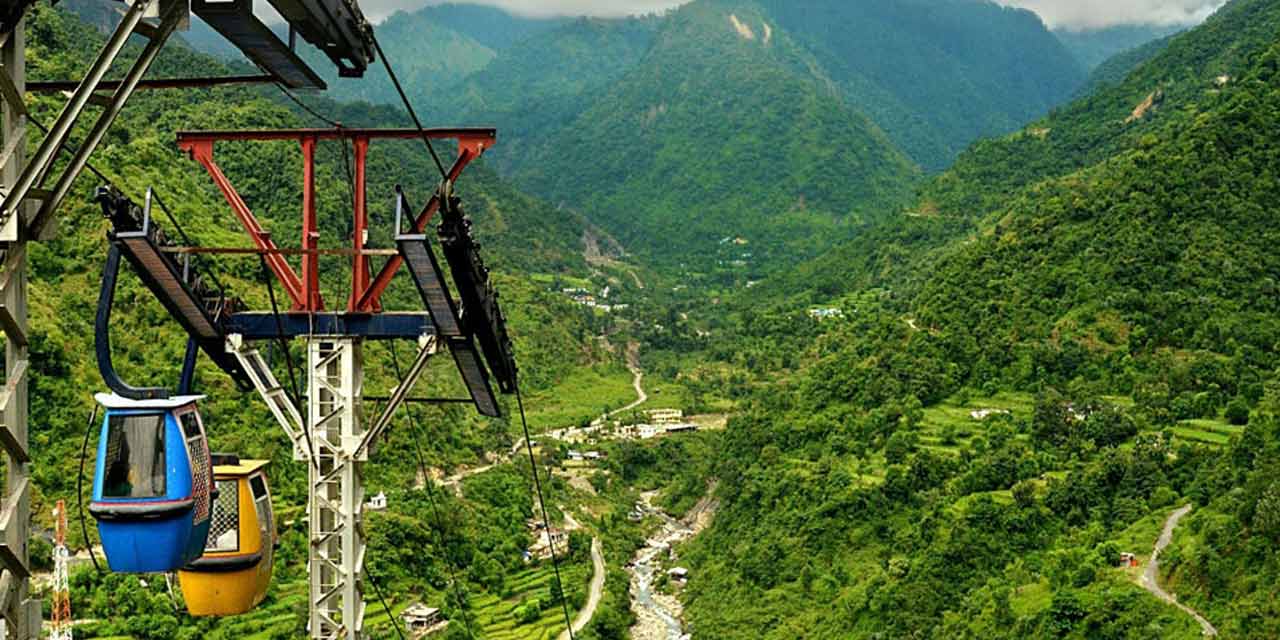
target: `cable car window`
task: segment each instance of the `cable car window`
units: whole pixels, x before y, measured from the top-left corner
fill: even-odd
[[[181,415],[181,421],[186,439],[199,437],[201,434],[200,424],[197,415],[195,411],[190,411]]]
[[[258,500],[266,497],[267,493],[266,485],[263,477],[260,475],[255,475],[250,478],[250,483],[254,499]]]
[[[103,497],[108,498],[150,498],[163,497],[166,493],[165,418],[163,414],[110,415],[108,426],[108,435],[104,465]]]
[[[192,471],[192,493],[195,500],[195,521],[204,521],[208,516],[209,505],[207,497],[207,489],[211,480],[212,470],[210,465],[208,448],[198,414],[194,409],[180,415],[179,417],[186,439],[188,454]]]
[[[263,476],[259,473],[250,478],[250,483],[256,506],[261,544],[264,550],[271,549],[274,544],[274,535],[273,512]]]
[[[206,552],[234,552],[239,550],[239,497],[238,493],[239,483],[237,479],[217,480],[218,496],[213,511]]]

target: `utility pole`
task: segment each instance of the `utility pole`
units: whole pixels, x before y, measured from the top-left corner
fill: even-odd
[[[55,509],[56,530],[55,545],[53,550],[54,574],[52,589],[51,628],[48,640],[73,640],[69,585],[68,567],[70,554],[66,545],[67,520],[64,501],[58,500]]]
[[[40,602],[29,598],[29,558],[27,545],[30,527],[30,477],[29,473],[27,372],[28,368],[27,311],[27,236],[21,231],[32,216],[31,207],[21,206],[17,215],[9,216],[4,225],[15,225],[19,232],[4,248],[0,278],[0,328],[6,337],[4,386],[0,394],[0,446],[5,454],[0,457],[5,467],[3,495],[0,507],[0,616],[3,620],[3,637],[7,640],[32,640],[40,636]],[[0,51],[0,91],[4,98],[0,107],[0,154],[0,188],[6,195],[14,188],[25,165],[27,116],[21,100],[25,85],[25,46],[24,21],[20,20],[11,32],[0,35],[4,42]]]

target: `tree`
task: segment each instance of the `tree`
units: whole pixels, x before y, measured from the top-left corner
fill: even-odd
[[[1226,419],[1233,425],[1238,426],[1243,426],[1249,424],[1250,414],[1250,409],[1247,402],[1244,398],[1238,397],[1228,403],[1225,414]]]
[[[1253,519],[1253,527],[1260,534],[1274,541],[1280,542],[1280,482],[1273,482],[1258,500]]]
[[[1033,507],[1036,502],[1037,489],[1034,483],[1030,481],[1023,481],[1016,484],[1012,489],[1012,495],[1016,504],[1020,508],[1025,509]]]

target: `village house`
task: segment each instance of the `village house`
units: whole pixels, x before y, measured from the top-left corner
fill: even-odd
[[[388,499],[384,492],[379,492],[379,493],[371,497],[365,506],[365,509],[371,511],[382,511],[388,509]]]
[[[448,626],[448,621],[444,620],[438,608],[428,607],[421,603],[416,603],[402,612],[401,616],[405,629],[411,633],[416,639],[441,631]]]
[[[651,439],[665,432],[665,426],[660,425],[642,424],[637,426],[638,435],[640,439]]]
[[[970,412],[970,417],[975,420],[979,421],[983,421],[990,417],[998,415],[1009,415],[1010,411],[1002,409],[981,409]]]
[[[548,559],[552,557],[552,550],[554,549],[557,555],[564,553],[567,549],[568,539],[569,537],[567,532],[560,529],[552,528],[549,532],[544,530],[539,532],[534,543],[528,550],[530,555],[543,559]]]

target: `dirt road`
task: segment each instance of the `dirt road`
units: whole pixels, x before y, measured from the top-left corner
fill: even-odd
[[[618,409],[608,412],[605,417],[607,418],[628,412],[642,405],[648,400],[648,396],[643,387],[644,372],[639,366],[639,343],[632,342],[627,345],[626,359],[628,369],[633,373],[633,387],[637,396],[636,400],[629,404]],[[603,419],[598,419],[592,423],[597,426],[603,423]]]
[[[589,624],[602,598],[606,574],[606,567],[599,538],[593,538],[591,552],[594,572],[590,587],[587,601],[584,607],[579,611],[572,624],[573,633],[578,634]],[[570,634],[567,630],[561,633],[558,640],[569,640]]]
[[[1192,506],[1188,505],[1171,513],[1165,524],[1163,530],[1156,543],[1151,557],[1144,570],[1141,580],[1142,587],[1158,598],[1176,607],[1192,617],[1200,624],[1204,637],[1216,637],[1218,633],[1215,627],[1198,612],[1178,602],[1175,596],[1164,590],[1159,584],[1159,554],[1171,544],[1174,532],[1180,520],[1192,511]]]

